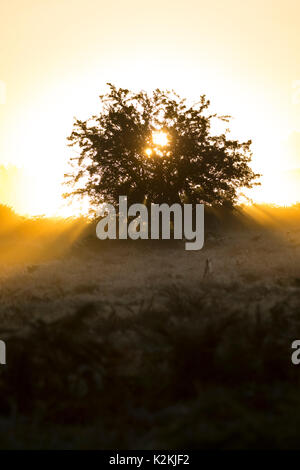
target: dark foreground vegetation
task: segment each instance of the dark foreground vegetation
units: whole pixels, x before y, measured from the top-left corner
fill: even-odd
[[[140,313],[121,318],[116,311],[103,315],[91,304],[86,304],[69,316],[48,324],[40,321],[18,334],[8,335],[7,346],[9,352],[8,365],[0,369],[1,448],[8,448],[151,448],[299,448],[300,402],[299,393],[300,373],[297,367],[292,365],[290,344],[295,337],[300,338],[299,295],[293,309],[280,302],[272,307],[267,315],[262,316],[258,308],[254,315],[245,314],[242,309],[225,308],[226,302],[218,302],[216,294],[226,296],[226,291],[215,285],[206,286],[200,292],[179,294],[175,285],[165,292],[165,308],[156,311],[149,305],[142,305]]]
[[[255,222],[249,222],[249,218],[219,219],[219,229],[213,229],[213,219],[209,219],[205,247],[198,252],[185,252],[182,244],[102,243],[94,240],[84,221],[15,220],[10,211],[11,223],[1,230],[0,338],[7,344],[7,364],[0,366],[0,448],[53,448],[142,449],[165,448],[180,449],[277,448],[299,448],[300,404],[300,367],[291,363],[291,341],[300,338],[300,240],[299,207],[291,209],[259,209]]]

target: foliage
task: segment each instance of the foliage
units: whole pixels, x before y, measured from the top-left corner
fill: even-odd
[[[174,285],[164,292],[167,301],[165,308],[156,309],[145,303],[138,314],[122,316],[116,310],[105,316],[94,303],[86,303],[72,313],[51,322],[31,322],[29,331],[15,332],[8,336],[9,364],[0,370],[1,419],[11,430],[12,439],[8,442],[7,432],[1,433],[0,447],[113,448],[134,449],[145,448],[199,449],[250,448],[299,448],[299,441],[297,431],[300,421],[299,408],[299,374],[290,359],[290,344],[300,331],[298,302],[292,310],[285,307],[284,303],[278,302],[263,316],[258,308],[255,314],[248,314],[227,304],[227,308],[214,301],[221,286],[210,284],[198,295],[193,292],[179,293],[179,286]]]
[[[64,196],[88,196],[93,204],[104,202],[118,203],[119,195],[127,195],[129,203],[142,202],[169,203],[205,203],[209,205],[226,205],[231,207],[237,200],[239,188],[252,187],[257,176],[249,166],[251,160],[250,141],[240,143],[229,138],[229,129],[219,135],[213,135],[211,131],[212,122],[216,119],[227,122],[229,117],[209,113],[210,103],[203,94],[198,103],[188,106],[186,101],[173,92],[156,90],[151,94],[142,91],[136,94],[126,89],[118,89],[109,83],[110,91],[105,95],[100,96],[101,110],[98,116],[94,116],[86,121],[76,120],[71,134],[68,139],[71,145],[79,149],[79,155],[72,159],[72,171],[66,175],[67,182],[73,186],[73,190]],[[158,130],[168,136],[168,143],[163,146],[153,143],[153,133]]]

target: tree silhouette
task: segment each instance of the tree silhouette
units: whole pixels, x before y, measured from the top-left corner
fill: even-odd
[[[68,138],[70,146],[79,148],[79,155],[72,159],[72,171],[66,175],[67,183],[72,184],[72,191],[64,196],[88,195],[93,205],[105,202],[117,204],[120,195],[127,195],[129,204],[138,202],[151,203],[204,203],[210,205],[224,205],[232,207],[237,202],[238,190],[242,187],[250,188],[255,184],[254,180],[259,176],[253,172],[249,166],[251,160],[250,141],[241,143],[228,137],[229,129],[220,135],[211,135],[211,121],[216,118],[228,122],[230,116],[219,116],[208,112],[210,103],[203,94],[197,104],[190,106],[174,92],[155,90],[151,95],[144,92],[136,93],[108,84],[110,88],[109,93],[100,96],[101,104],[101,113],[85,121],[76,120],[71,134]]]

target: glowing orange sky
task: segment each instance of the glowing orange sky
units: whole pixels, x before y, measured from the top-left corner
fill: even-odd
[[[300,70],[299,52],[300,48],[299,22],[300,6],[299,0],[223,0],[206,2],[199,0],[163,0],[148,2],[133,0],[109,2],[97,0],[12,0],[1,5],[1,20],[0,95],[6,89],[6,100],[0,99],[0,162],[20,166],[20,178],[11,178],[13,189],[0,191],[0,198],[22,212],[52,214],[61,211],[61,184],[70,152],[66,145],[66,136],[70,133],[74,116],[85,119],[98,110],[98,94],[105,92],[105,83],[109,81],[117,85],[134,89],[173,88],[181,94],[195,100],[201,94],[206,93],[217,113],[235,116],[231,126],[234,136],[253,139],[254,169],[264,173],[263,186],[250,193],[256,200],[279,203],[289,203],[300,199],[299,172],[295,171],[300,167]]]

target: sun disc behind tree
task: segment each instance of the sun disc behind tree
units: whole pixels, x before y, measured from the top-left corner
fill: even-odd
[[[156,131],[152,132],[152,140],[154,144],[163,147],[169,144],[169,139],[167,133],[163,131]]]

